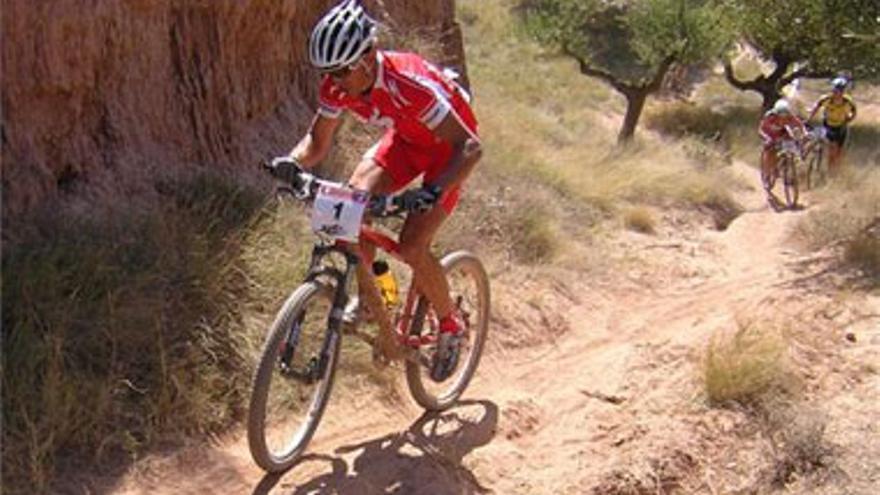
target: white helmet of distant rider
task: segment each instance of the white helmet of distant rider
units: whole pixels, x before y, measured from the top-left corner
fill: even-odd
[[[790,114],[791,110],[789,102],[783,98],[779,98],[774,104],[772,108],[772,113],[778,115]]]
[[[334,7],[321,18],[312,30],[309,42],[309,56],[311,64],[320,71],[331,71],[344,67],[353,65],[357,60],[373,46],[376,36],[376,22],[366,12],[359,0],[345,0]]]
[[[833,79],[831,84],[834,91],[842,92],[846,88],[848,84],[847,80],[843,77],[838,77]]]

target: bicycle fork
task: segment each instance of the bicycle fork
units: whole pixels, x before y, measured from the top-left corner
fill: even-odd
[[[296,317],[290,328],[287,336],[283,343],[284,347],[279,359],[279,365],[284,375],[311,385],[325,375],[335,341],[340,338],[340,333],[343,323],[344,308],[348,302],[348,297],[346,288],[354,275],[354,270],[358,261],[354,255],[343,251],[346,258],[346,267],[344,272],[332,267],[322,265],[321,261],[325,255],[333,251],[343,252],[331,246],[314,246],[310,266],[304,282],[313,282],[320,278],[330,278],[335,288],[330,312],[327,319],[326,331],[320,351],[316,356],[312,356],[303,369],[299,370],[292,366],[306,314],[306,308]]]

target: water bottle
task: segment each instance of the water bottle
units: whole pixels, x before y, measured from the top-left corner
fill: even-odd
[[[383,260],[375,260],[372,265],[372,270],[375,277],[376,283],[379,289],[384,303],[387,309],[392,310],[398,304],[399,298],[397,282],[387,263]]]

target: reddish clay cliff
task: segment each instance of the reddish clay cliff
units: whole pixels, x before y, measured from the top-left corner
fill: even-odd
[[[108,170],[148,169],[154,166],[244,166],[269,153],[290,146],[309,118],[313,104],[315,75],[305,61],[305,47],[310,26],[336,0],[111,0],[96,2],[81,0],[3,0],[2,91],[3,213],[16,214],[72,185],[106,179]],[[454,22],[454,0],[367,0],[367,7],[385,24],[407,29],[426,29],[445,40],[445,63],[460,62],[460,34]]]

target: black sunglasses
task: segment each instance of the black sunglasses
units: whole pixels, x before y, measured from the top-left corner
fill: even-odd
[[[326,74],[332,79],[336,81],[339,81],[343,79],[356,69],[361,59],[358,59],[352,64],[328,71],[323,72]]]

